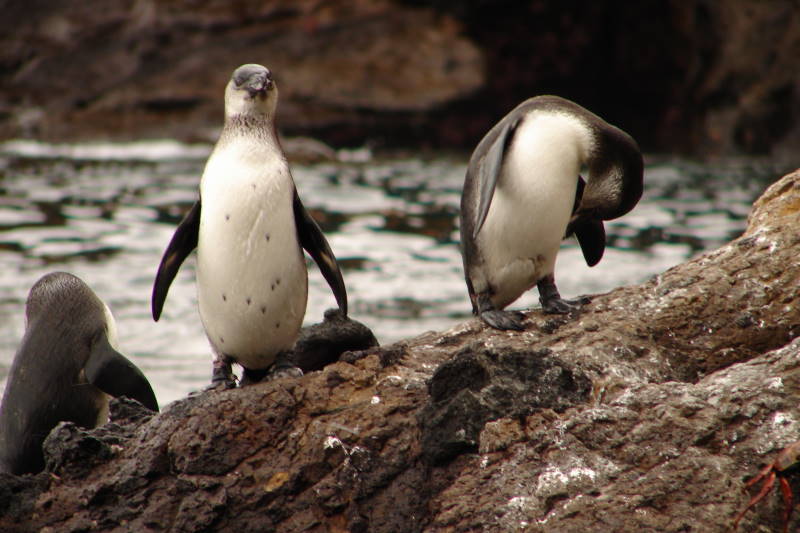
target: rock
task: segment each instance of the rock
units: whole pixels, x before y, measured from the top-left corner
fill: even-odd
[[[199,5],[186,0],[165,4],[148,0],[135,3],[111,0],[100,10],[67,2],[50,2],[45,6],[17,3],[5,12],[0,28],[0,64],[11,73],[2,83],[7,102],[0,111],[0,137],[31,136],[43,139],[69,139],[123,136],[127,138],[168,136],[189,139],[215,137],[222,120],[222,93],[234,67],[246,62],[264,63],[275,73],[281,96],[278,124],[294,133],[329,128],[348,130],[368,122],[376,110],[390,113],[423,111],[475,91],[484,81],[483,56],[473,43],[461,35],[461,27],[453,18],[383,0],[332,1],[322,5],[313,0],[244,5],[214,2]]]
[[[527,313],[525,332],[499,332],[474,319],[441,333],[427,333],[394,345],[346,353],[339,361],[297,379],[279,379],[239,389],[198,394],[173,403],[153,417],[138,417],[133,405],[115,407],[122,415],[105,426],[82,434],[62,425],[48,439],[51,471],[34,476],[0,476],[0,530],[5,531],[288,531],[489,531],[727,531],[750,498],[743,485],[800,435],[800,285],[799,243],[800,170],[774,183],[755,205],[746,234],[725,246],[675,267],[645,283],[597,295],[574,316],[551,318],[537,309]],[[744,516],[740,531],[778,531],[783,502],[774,492]],[[795,470],[783,472],[792,487],[800,491],[800,478]]]
[[[546,408],[561,412],[573,405],[584,402],[588,399],[591,386],[590,380],[578,370],[565,366],[557,359],[551,357],[548,350],[537,351],[489,348],[477,343],[465,348],[437,368],[429,382],[430,401],[419,413],[419,421],[422,432],[421,441],[423,458],[433,464],[441,464],[463,453],[478,451],[479,437],[487,422],[502,418],[523,419],[528,415]]]
[[[798,162],[800,95],[800,15],[795,0],[731,1],[679,0],[637,3],[622,10],[612,1],[583,2],[571,8],[549,2],[401,2],[397,0],[278,0],[264,3],[107,0],[101,9],[64,0],[6,2],[0,25],[0,138],[28,137],[54,141],[160,138],[213,141],[221,125],[223,89],[234,67],[245,62],[262,62],[274,70],[280,87],[279,126],[288,135],[313,135],[336,147],[360,145],[456,147],[471,150],[492,125],[519,102],[536,94],[555,93],[571,98],[631,133],[647,151],[688,153],[704,158],[733,153],[771,153],[792,165]]]
[[[111,459],[131,437],[136,428],[151,417],[153,413],[137,401],[124,397],[110,399],[109,405],[109,422],[95,430],[87,430],[72,422],[60,422],[49,434],[42,445],[45,458],[46,470],[62,476],[68,469],[72,477],[82,477],[94,467]]]
[[[288,358],[291,363],[299,368],[305,373],[321,369],[330,364],[339,360],[343,353],[350,351],[356,352],[365,350],[379,345],[372,331],[365,325],[348,317],[344,317],[338,308],[325,310],[323,322],[302,328],[298,339],[295,343]]]

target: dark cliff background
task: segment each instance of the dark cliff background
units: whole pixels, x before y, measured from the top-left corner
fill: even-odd
[[[275,71],[281,93],[280,126],[284,134],[315,136],[335,146],[373,145],[378,147],[471,149],[487,129],[518,102],[535,94],[552,93],[571,98],[633,134],[646,151],[679,153],[703,158],[734,154],[765,154],[790,162],[800,157],[800,4],[795,0],[687,0],[627,2],[566,0],[561,2],[529,1],[276,0],[256,2],[218,0],[0,0],[0,139],[24,137],[60,141],[173,137],[184,140],[213,140],[222,120],[222,90],[234,67],[246,62],[263,63]]]

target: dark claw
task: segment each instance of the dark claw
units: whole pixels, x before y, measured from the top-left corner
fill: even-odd
[[[499,330],[511,330],[522,331],[525,329],[523,324],[524,314],[519,311],[506,311],[493,309],[481,312],[479,317],[490,326]]]

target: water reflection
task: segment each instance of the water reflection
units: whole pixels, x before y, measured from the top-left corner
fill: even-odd
[[[155,269],[178,221],[193,203],[209,146],[187,146],[172,142],[62,146],[20,142],[0,144],[0,379],[4,379],[24,327],[23,308],[29,287],[43,274],[53,270],[67,270],[83,278],[111,307],[118,321],[121,348],[147,373],[162,405],[208,383],[210,352],[196,310],[193,259],[188,260],[172,285],[160,323],[151,322],[149,299]],[[382,344],[447,327],[470,316],[458,247],[457,215],[466,158],[442,156],[427,160],[407,159],[293,165],[293,174],[304,203],[322,226],[343,267],[353,317],[371,326]],[[685,161],[651,160],[646,169],[644,198],[632,213],[607,225],[610,246],[601,264],[589,270],[575,242],[566,241],[558,259],[557,278],[564,297],[610,290],[616,286],[637,283],[701,251],[721,245],[742,232],[751,202],[779,172],[747,160],[706,167]],[[331,293],[315,266],[311,268],[307,323],[319,321],[325,308],[336,305]],[[517,302],[516,308],[537,305],[535,290]]]

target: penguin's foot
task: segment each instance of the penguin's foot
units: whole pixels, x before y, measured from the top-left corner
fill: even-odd
[[[471,292],[470,296],[473,303],[473,312],[479,315],[482,320],[491,327],[500,330],[511,330],[520,331],[524,330],[523,322],[524,318],[524,314],[519,311],[507,311],[495,308],[490,296],[490,292],[483,292],[473,295]]]
[[[508,311],[493,309],[480,312],[479,317],[486,323],[493,328],[500,330],[513,330],[520,331],[524,330],[523,322],[524,318],[524,314],[519,311]]]
[[[268,379],[270,380],[284,378],[298,378],[303,376],[303,372],[299,367],[291,365],[274,365],[270,370],[268,374]]]
[[[267,375],[270,380],[289,377],[294,378],[298,378],[304,376],[303,372],[299,367],[295,365],[290,352],[280,352],[276,357],[275,362],[269,370]]]
[[[582,306],[591,302],[590,298],[584,296],[579,298],[570,300],[559,298],[552,298],[548,300],[539,299],[543,309],[545,314],[568,314],[579,310]]]
[[[577,305],[567,300],[559,298],[552,298],[548,300],[539,299],[545,314],[568,314],[579,309],[581,305]]]
[[[206,391],[225,390],[232,389],[236,387],[236,380],[234,376],[230,376],[229,378],[212,378],[212,383],[203,389]]]
[[[234,388],[236,387],[236,379],[232,372],[230,358],[222,358],[220,359],[215,359],[213,363],[212,378],[212,383],[204,390],[224,390]]]
[[[590,303],[590,299],[584,296],[574,300],[567,300],[561,298],[555,283],[554,276],[551,274],[538,281],[537,286],[540,296],[540,300],[544,313],[549,314],[567,314],[579,310],[582,305]]]

